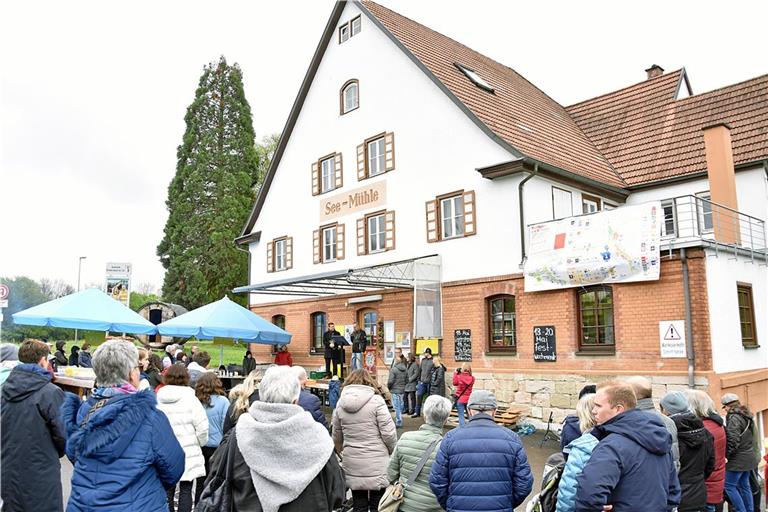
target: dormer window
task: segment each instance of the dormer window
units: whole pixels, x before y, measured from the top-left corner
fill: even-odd
[[[357,80],[350,80],[344,84],[340,92],[340,99],[341,115],[345,114],[359,107],[359,84]]]
[[[476,72],[476,71],[455,62],[456,67],[468,78],[477,86],[487,91],[492,93],[494,92],[494,88]]]

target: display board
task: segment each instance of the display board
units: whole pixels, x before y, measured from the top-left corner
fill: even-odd
[[[471,329],[456,329],[454,332],[454,345],[455,343],[454,357],[455,361],[472,361],[472,354],[471,333]]]
[[[663,218],[660,202],[654,201],[632,206],[624,206],[611,210],[532,225],[529,229],[528,257],[525,264],[525,292],[587,286],[594,284],[658,280],[660,267],[659,253],[660,223]]]
[[[557,360],[556,351],[556,334],[554,326],[537,326],[533,328],[534,358],[535,361],[548,361],[553,362]]]
[[[439,354],[439,339],[435,338],[423,338],[415,340],[416,346],[416,354],[419,355],[423,354],[426,348],[430,348],[433,355]]]

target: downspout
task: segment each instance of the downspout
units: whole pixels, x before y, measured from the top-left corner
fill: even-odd
[[[524,186],[526,182],[535,176],[538,172],[539,164],[535,162],[533,170],[529,175],[520,182],[518,186],[519,198],[520,235],[521,241],[521,261],[518,267],[523,268],[527,258],[526,245],[525,214],[524,216]]]
[[[688,363],[688,380],[689,388],[694,389],[695,385],[694,370],[695,372],[695,359],[693,339],[692,326],[691,300],[690,295],[688,262],[685,248],[680,248],[680,254],[683,276],[683,283],[686,331],[686,348]]]

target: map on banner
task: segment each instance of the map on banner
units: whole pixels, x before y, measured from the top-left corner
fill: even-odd
[[[655,201],[591,214],[531,225],[528,255],[525,265],[525,291],[538,291],[612,283],[658,280],[660,269],[659,252],[660,225],[662,212],[659,201]]]

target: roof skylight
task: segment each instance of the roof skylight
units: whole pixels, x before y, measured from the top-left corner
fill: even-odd
[[[456,67],[461,71],[477,86],[487,91],[493,93],[495,89],[475,71],[462,65],[458,63],[455,63]]]

